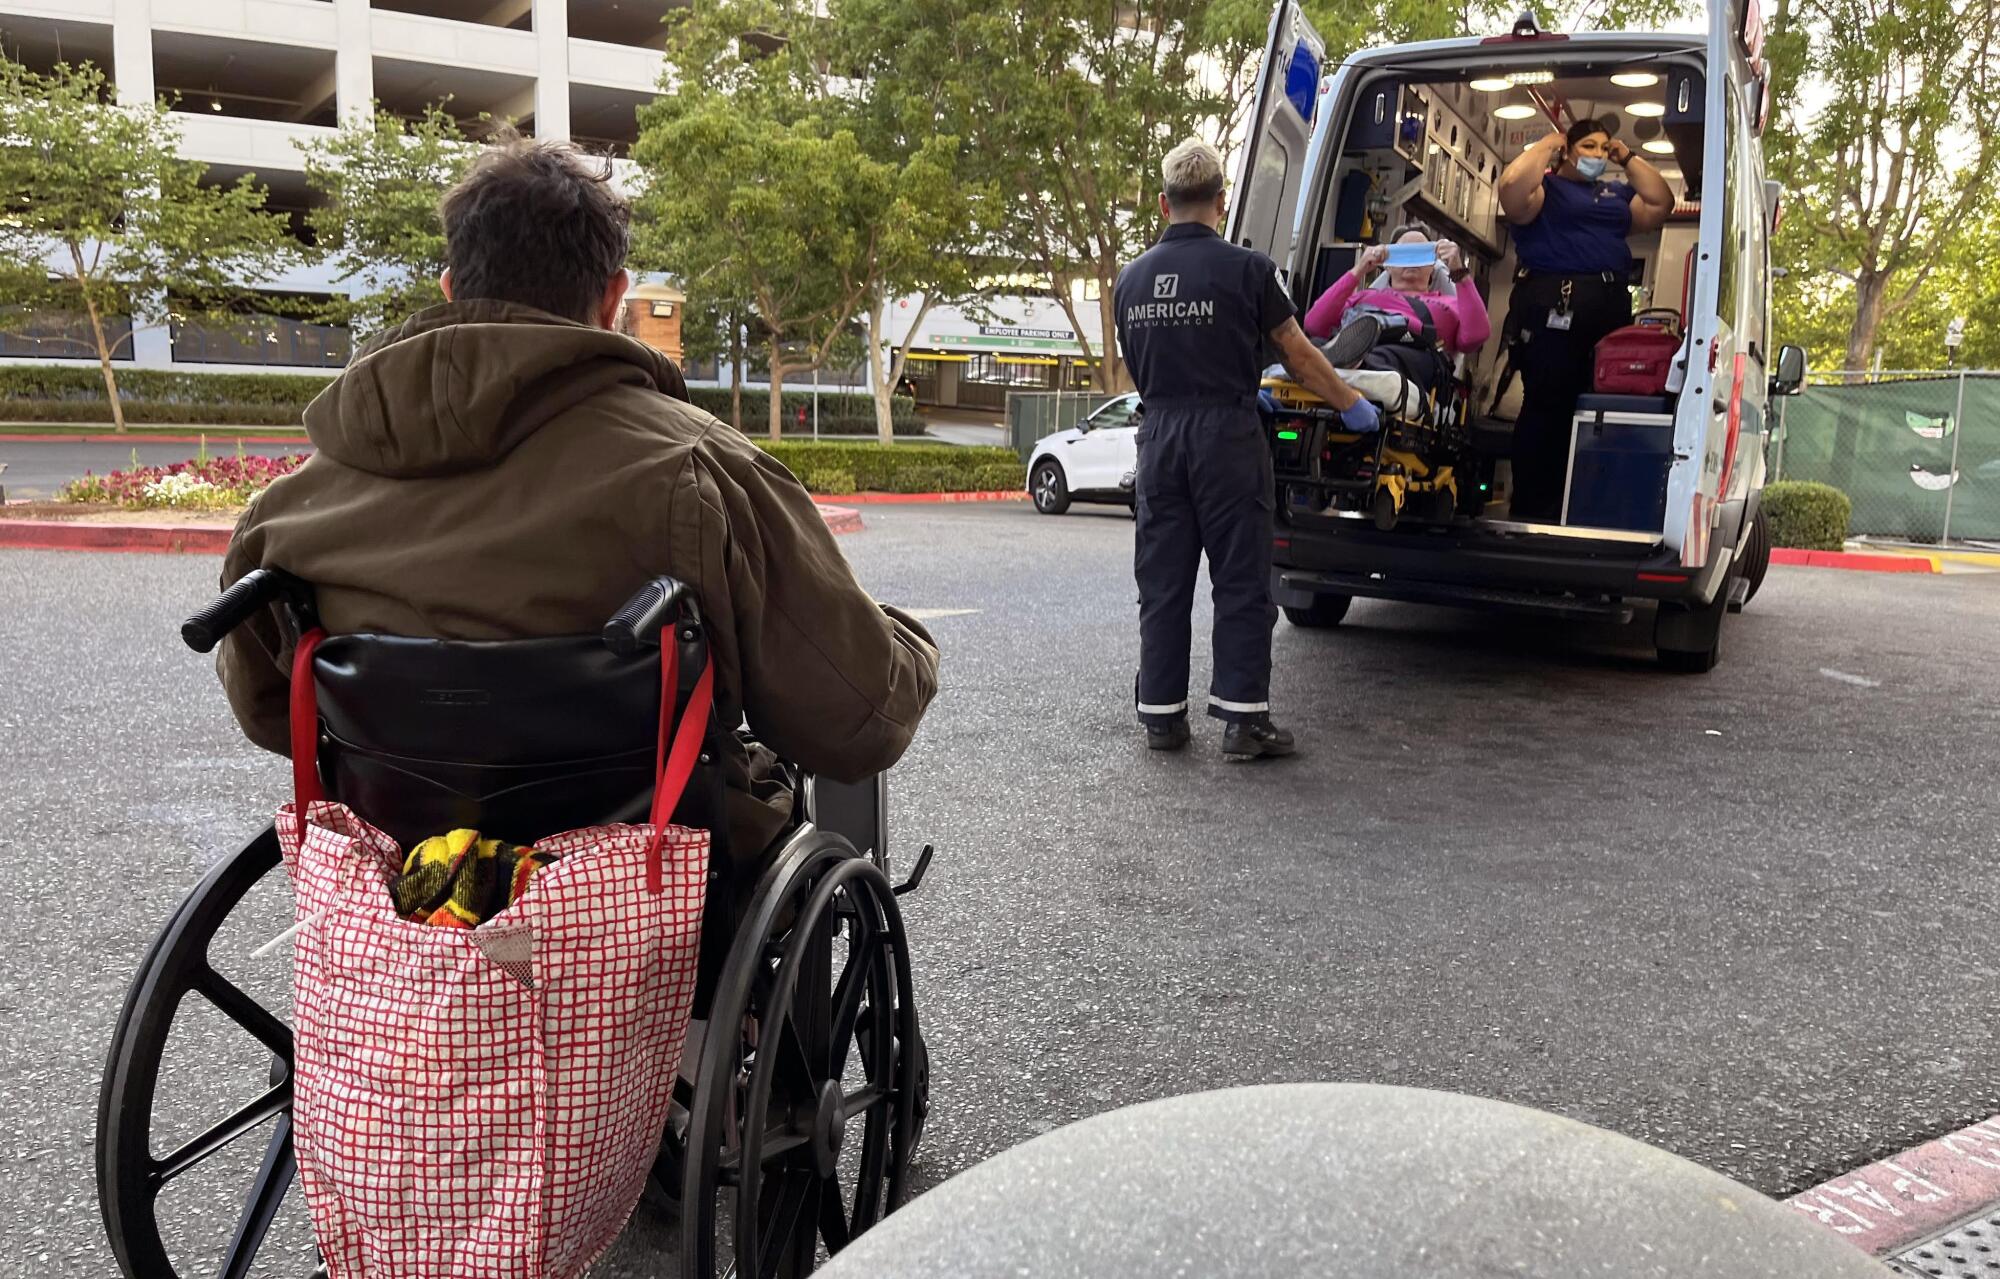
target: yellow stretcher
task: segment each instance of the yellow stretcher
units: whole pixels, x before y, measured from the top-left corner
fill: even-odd
[[[1323,514],[1357,511],[1367,514],[1385,532],[1407,517],[1431,524],[1450,524],[1471,495],[1461,492],[1467,440],[1459,397],[1425,392],[1397,372],[1377,370],[1341,370],[1340,377],[1381,409],[1381,427],[1368,435],[1346,430],[1335,412],[1316,395],[1284,376],[1267,376],[1261,385],[1278,407],[1272,423],[1275,472],[1281,487],[1325,495]]]

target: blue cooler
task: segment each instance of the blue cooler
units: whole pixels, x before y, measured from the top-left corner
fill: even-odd
[[[1562,520],[1566,526],[1659,533],[1664,526],[1668,472],[1673,460],[1674,402],[1668,397],[1585,394],[1577,400]]]

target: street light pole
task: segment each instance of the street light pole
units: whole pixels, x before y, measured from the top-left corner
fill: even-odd
[[[1957,405],[1951,422],[1952,447],[1947,472],[1946,502],[1941,533],[1941,545],[1949,545],[1949,535],[1958,468],[1960,440],[1962,435],[1962,419],[1965,393],[1966,371],[1961,369],[1958,375]]]

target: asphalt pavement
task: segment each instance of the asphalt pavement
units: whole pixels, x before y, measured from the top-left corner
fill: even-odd
[[[922,841],[939,849],[923,892],[905,900],[934,1075],[934,1111],[917,1170],[923,1187],[1063,1122],[1139,1101],[1231,1084],[1343,1079],[1455,1090],[1541,1107],[1652,1143],[1777,1196],[2000,1111],[1999,972],[1989,941],[1999,912],[2000,575],[1903,576],[1776,568],[1747,612],[1728,621],[1723,664],[1708,677],[1667,676],[1652,665],[1645,627],[1582,627],[1363,601],[1330,633],[1277,626],[1273,702],[1302,740],[1293,760],[1225,765],[1212,723],[1182,755],[1147,753],[1129,709],[1135,646],[1130,517],[1088,508],[1054,520],[1009,508],[869,508],[867,531],[841,540],[865,583],[885,600],[926,611],[945,654],[943,693],[890,786],[892,843],[905,864]],[[103,1052],[129,976],[162,920],[200,871],[261,825],[286,788],[282,769],[239,739],[205,661],[178,647],[174,625],[213,588],[213,559],[0,551],[0,867],[0,934],[14,939],[0,975],[0,1096],[12,1141],[0,1194],[0,1273],[96,1277],[111,1272],[91,1186],[91,1135]],[[196,1026],[174,1095],[207,1096],[223,1075],[257,1077],[260,1058],[218,1026]],[[663,1274],[673,1232],[650,1198],[601,1272]],[[245,952],[283,923],[277,899],[227,947]],[[282,963],[243,980],[281,989]],[[218,1189],[210,1220],[236,1212]]]
[[[135,457],[141,466],[167,465],[195,458],[201,446],[198,442],[161,442],[138,438],[59,441],[34,441],[0,438],[0,461],[7,469],[0,473],[0,484],[9,499],[52,499],[60,486],[88,472],[102,475],[114,470],[130,469]],[[312,452],[312,446],[301,436],[296,444],[242,443],[244,453],[271,456]],[[212,437],[206,442],[210,456],[233,454],[239,445],[236,439]],[[51,434],[59,432],[61,427],[50,427]]]

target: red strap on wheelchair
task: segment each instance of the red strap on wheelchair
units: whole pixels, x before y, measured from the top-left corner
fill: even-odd
[[[313,659],[320,644],[327,636],[323,628],[314,628],[300,637],[293,659],[290,690],[290,728],[296,814],[303,823],[308,803],[324,800],[324,791],[317,769],[317,717],[316,690],[313,675]]]
[[[661,630],[662,674],[662,696],[656,750],[656,784],[649,820],[652,830],[647,859],[647,892],[662,892],[663,867],[660,855],[666,829],[689,781],[700,754],[713,703],[713,660],[707,660],[677,728],[673,722],[678,679],[678,651],[672,625]]]

